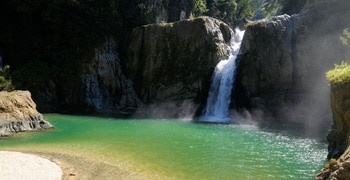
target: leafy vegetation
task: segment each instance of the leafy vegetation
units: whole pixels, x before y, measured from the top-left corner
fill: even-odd
[[[0,68],[0,91],[10,91],[14,90],[14,85],[13,87],[10,75],[10,66],[8,65],[4,66],[6,67]]]
[[[285,4],[286,4],[287,0],[206,0],[209,7],[209,11],[207,15],[220,19],[230,24],[236,24],[240,20],[245,18],[252,19],[259,19],[275,15],[279,13],[282,9]]]
[[[350,62],[348,61],[342,61],[340,65],[335,65],[335,68],[331,70],[326,73],[326,76],[329,82],[334,86],[346,83],[350,83]],[[340,41],[345,45],[350,47],[349,42],[348,42],[350,39],[350,33],[347,28],[343,30],[343,36],[340,37]]]
[[[349,83],[350,81],[350,66],[349,62],[347,62],[343,61],[340,65],[335,65],[335,68],[331,70],[326,73],[326,76],[329,82],[334,85],[338,84]]]
[[[350,47],[349,41],[350,39],[350,33],[348,29],[349,28],[347,28],[343,30],[343,36],[340,37],[340,41],[345,45]]]

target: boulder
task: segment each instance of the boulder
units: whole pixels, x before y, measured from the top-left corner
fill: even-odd
[[[52,128],[54,127],[47,121],[43,117],[36,109],[36,105],[32,99],[29,91],[14,91],[12,92],[0,91],[0,136],[8,136],[14,133],[28,131],[35,131]]]

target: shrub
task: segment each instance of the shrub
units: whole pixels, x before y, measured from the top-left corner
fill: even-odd
[[[14,90],[14,85],[13,87],[10,75],[10,66],[6,65],[4,68],[0,69],[0,91],[10,91]]]
[[[331,70],[326,73],[327,80],[329,81],[331,85],[335,85],[342,84],[350,82],[350,64],[347,62],[343,61],[340,65],[335,65],[335,68]]]

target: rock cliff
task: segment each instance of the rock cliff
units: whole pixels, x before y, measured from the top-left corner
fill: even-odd
[[[329,142],[329,148],[328,146],[329,152],[328,157],[330,158],[334,157],[338,157],[344,152],[346,148],[350,145],[348,140],[350,135],[350,98],[349,100],[350,94],[350,88],[342,86],[343,87],[331,87],[331,104],[333,116],[333,124],[331,130],[328,135],[327,138]]]
[[[331,92],[331,103],[333,115],[333,124],[331,130],[328,135],[327,138],[329,142],[328,151],[328,158],[339,158],[338,160],[331,159],[321,171],[315,176],[315,180],[323,180],[330,179],[345,180],[350,178],[350,141],[349,142],[350,132],[350,89],[349,85],[345,85],[339,86],[332,85]]]
[[[103,46],[95,49],[95,55],[93,59],[88,63],[82,66],[83,71],[81,76],[82,82],[82,95],[83,103],[92,110],[99,112],[109,112],[113,111],[118,112],[125,110],[128,108],[136,108],[142,104],[138,98],[135,92],[133,87],[133,83],[123,74],[121,63],[118,55],[116,43],[113,39],[107,39]]]
[[[36,104],[32,101],[31,95],[29,91],[18,91],[10,92],[0,91],[0,136],[8,136],[12,134],[12,133],[28,131],[36,131],[51,128],[53,128],[53,126],[43,118],[43,117],[36,109]]]
[[[322,1],[309,6],[300,13],[292,16],[284,15],[262,20],[247,24],[246,34],[242,44],[242,54],[238,59],[239,62],[233,99],[234,97],[238,106],[247,108],[253,111],[257,109],[262,111],[266,119],[276,122],[283,123],[289,122],[297,126],[306,128],[311,133],[320,129],[323,131],[329,127],[331,122],[331,112],[329,104],[329,90],[324,74],[327,70],[332,68],[333,64],[338,62],[346,56],[345,49],[339,40],[342,30],[350,24],[339,14],[350,16],[348,9],[350,3],[345,0],[338,0],[336,1]]]
[[[201,99],[203,93],[209,86],[210,78],[215,66],[221,58],[227,55],[227,44],[231,38],[230,27],[221,21],[207,17],[201,17],[191,20],[184,20],[173,23],[166,23],[147,25],[134,29],[128,51],[129,57],[129,67],[131,79],[135,84],[136,91],[141,100],[146,103],[152,103],[160,101],[166,101],[192,99]]]

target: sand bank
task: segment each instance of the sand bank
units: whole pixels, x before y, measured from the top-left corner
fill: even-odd
[[[47,159],[34,155],[26,154],[18,152],[0,151],[0,159],[1,179],[14,180],[22,179],[31,180],[61,180],[63,175],[61,169],[58,165]]]

